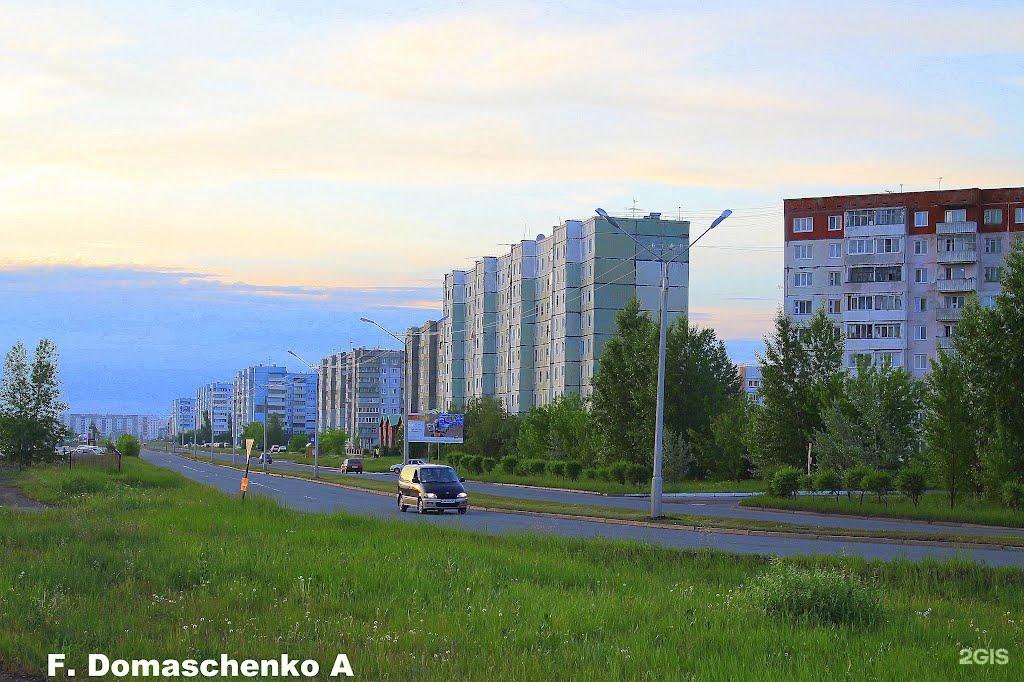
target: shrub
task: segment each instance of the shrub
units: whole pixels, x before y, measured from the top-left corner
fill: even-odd
[[[619,461],[611,464],[607,467],[610,480],[624,484],[626,483],[626,475],[629,463],[624,461]]]
[[[125,457],[138,457],[140,452],[140,443],[137,437],[127,434],[122,434],[117,440],[116,446],[118,451]]]
[[[794,467],[788,466],[783,466],[775,471],[768,483],[768,490],[769,494],[777,497],[791,497],[798,491],[802,475],[800,470]]]
[[[456,469],[458,467],[463,457],[461,453],[457,452],[453,452],[453,453],[446,455],[445,459],[448,464]]]
[[[818,470],[814,477],[814,481],[815,489],[819,491],[828,492],[838,496],[839,490],[843,487],[842,479],[839,473],[833,469],[825,467]]]
[[[650,475],[647,468],[637,463],[627,463],[624,473],[624,482],[638,485],[649,479]]]
[[[561,461],[548,461],[546,464],[546,472],[551,476],[561,478],[565,477],[565,463]]]
[[[501,459],[500,464],[501,470],[509,474],[514,474],[518,468],[519,462],[519,458],[515,456],[509,455]]]
[[[496,465],[498,460],[492,457],[482,457],[480,466],[483,472],[488,472],[493,470]]]
[[[865,465],[857,465],[845,471],[844,480],[847,490],[848,497],[851,497],[855,491],[860,493],[860,502],[863,503],[865,489],[864,482],[865,477],[873,472],[871,468]]]
[[[600,480],[599,472],[597,468],[586,468],[582,470],[581,475],[583,479],[588,480]]]
[[[1018,481],[1009,481],[1003,484],[1001,492],[1002,501],[1005,506],[1012,509],[1019,510],[1024,509],[1024,484]]]
[[[905,467],[898,473],[896,480],[896,486],[904,495],[910,498],[916,507],[926,487],[927,483],[927,476],[925,470],[922,466],[913,464]]]
[[[864,477],[862,486],[867,490],[876,494],[879,502],[884,502],[886,495],[892,490],[892,477],[889,473],[881,471],[874,471]]]
[[[544,459],[534,458],[523,460],[520,464],[520,472],[524,475],[541,475],[544,473],[546,466],[546,462]]]
[[[746,588],[747,594],[753,603],[768,616],[800,622],[843,624],[863,626],[877,622],[881,615],[879,595],[874,588],[837,570],[828,568],[804,568],[774,560],[768,571],[754,579]]]
[[[815,480],[810,474],[805,474],[800,476],[798,484],[798,489],[803,491],[812,492],[816,490]]]
[[[579,479],[583,470],[582,463],[570,461],[565,463],[564,468],[564,474],[566,478],[574,481]]]

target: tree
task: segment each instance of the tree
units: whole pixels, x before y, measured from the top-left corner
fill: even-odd
[[[202,414],[202,424],[199,430],[198,438],[198,442],[203,443],[208,443],[213,441],[211,415],[209,410],[204,410]]]
[[[730,407],[741,392],[741,382],[737,368],[730,360],[724,343],[717,338],[713,330],[691,326],[685,318],[680,317],[668,329],[666,349],[666,396],[665,427],[691,439],[708,433],[715,418]]]
[[[711,421],[710,427],[706,435],[691,432],[701,475],[706,475],[719,480],[740,480],[748,476],[750,468],[749,454],[745,437],[748,426],[751,402],[744,394],[732,398]]]
[[[467,401],[465,413],[464,449],[471,454],[497,458],[515,452],[518,425],[516,417],[507,413],[500,401],[493,397],[485,396]]]
[[[287,438],[283,426],[281,416],[276,413],[271,413],[267,420],[267,445],[277,445],[282,446],[287,444]]]
[[[348,439],[348,435],[344,430],[338,429],[328,429],[321,434],[319,438],[319,444],[322,452],[325,454],[341,456],[345,454],[345,447]]]
[[[0,453],[4,453],[21,468],[37,461],[50,461],[56,457],[55,448],[67,435],[67,430],[60,418],[67,407],[60,399],[60,386],[58,374],[56,346],[47,338],[38,342],[33,362],[29,365],[26,349],[22,343],[17,343],[6,356],[0,384]]]
[[[616,332],[607,342],[601,354],[599,366],[593,378],[593,414],[607,444],[610,461],[627,460],[649,465],[653,458],[654,426],[657,386],[657,357],[658,327],[641,309],[638,299],[633,298],[616,314]]]
[[[123,434],[116,440],[116,447],[123,457],[138,457],[140,452],[140,443],[138,438],[130,434]]]
[[[292,452],[303,452],[306,446],[310,441],[309,437],[305,434],[296,434],[291,437],[288,442],[288,450]]]
[[[958,492],[969,484],[969,480],[978,462],[976,422],[971,412],[971,397],[968,390],[967,367],[962,357],[940,349],[937,358],[932,364],[932,370],[926,380],[923,425],[925,452],[936,478],[948,492],[950,508],[954,506]]]
[[[601,448],[600,433],[596,427],[593,417],[583,400],[578,394],[565,394],[547,405],[536,406],[520,417],[517,434],[517,451],[523,459],[550,459],[591,463],[599,459]]]
[[[814,444],[819,464],[844,471],[857,463],[892,472],[909,462],[917,447],[919,439],[920,385],[903,368],[893,368],[890,364],[876,365],[863,358],[858,364],[856,373],[840,377],[836,387],[827,389],[832,402],[823,410],[822,427],[815,433]]]
[[[262,423],[253,421],[246,425],[243,429],[241,435],[241,440],[243,445],[248,438],[254,440],[254,448],[262,450],[264,443],[264,427]]]
[[[898,488],[903,494],[911,499],[915,507],[917,506],[920,498],[927,486],[927,474],[925,468],[918,464],[912,464],[901,469],[896,478],[896,484]]]

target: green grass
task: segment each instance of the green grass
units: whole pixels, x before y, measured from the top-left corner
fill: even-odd
[[[403,462],[401,456],[394,456],[374,458],[370,456],[353,456],[362,458],[365,472],[386,472],[394,464]],[[280,453],[280,459],[289,460],[299,464],[313,465],[313,457],[300,453]],[[332,455],[320,455],[320,466],[340,467],[346,456]]]
[[[970,497],[960,497],[955,507],[949,508],[948,497],[942,493],[930,493],[923,496],[916,507],[909,499],[898,495],[889,496],[886,503],[879,503],[873,495],[865,495],[863,505],[859,501],[859,496],[855,494],[852,500],[843,495],[837,499],[832,496],[811,496],[803,495],[790,498],[780,498],[764,495],[746,498],[740,502],[741,506],[841,514],[946,522],[968,523],[1019,528],[1024,527],[1024,511],[1008,509],[988,501]]]
[[[303,515],[262,499],[238,500],[133,459],[122,474],[49,468],[23,476],[26,492],[57,506],[41,513],[0,510],[0,658],[6,668],[41,674],[47,652],[62,651],[80,668],[88,651],[126,658],[202,658],[223,653],[238,657],[288,655],[328,662],[336,651],[347,653],[362,679],[806,679],[836,678],[941,680],[974,678],[1019,679],[1024,672],[1024,572],[965,563],[876,563],[833,557],[784,563],[832,568],[878,591],[881,617],[869,626],[822,624],[762,609],[747,596],[773,569],[765,559],[708,552],[675,552],[637,544],[530,536],[486,537],[427,524],[382,521],[347,515]],[[956,663],[960,647],[1008,648],[1011,663],[981,670]]]
[[[583,478],[575,480],[547,475],[528,476],[515,474],[508,474],[497,471],[482,473],[467,473],[460,467],[463,474],[467,479],[485,482],[504,483],[554,488],[583,490],[611,495],[650,493],[649,482],[643,485],[630,485],[614,482]],[[664,483],[664,492],[764,492],[766,484],[762,480],[745,480],[740,482],[732,481],[688,481]]]
[[[962,533],[831,528],[806,524],[666,512],[658,519],[659,523],[712,529],[768,531],[861,538],[873,538],[934,541],[952,543],[970,543],[1010,547],[1024,547],[1024,535],[977,535],[966,531]],[[651,517],[644,511],[605,506],[599,504],[579,504],[519,498],[474,492],[471,496],[471,505],[483,508],[565,515],[618,520],[651,522]],[[392,493],[397,489],[395,481],[322,473],[319,480],[337,483],[348,487]],[[288,471],[287,476],[313,480],[312,473]],[[244,465],[220,462],[218,464],[244,470]]]

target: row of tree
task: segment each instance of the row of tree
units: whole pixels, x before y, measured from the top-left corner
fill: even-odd
[[[60,417],[67,408],[61,399],[56,345],[48,339],[42,339],[37,345],[34,357],[30,362],[25,346],[19,341],[6,355],[0,382],[0,459],[6,459],[22,467],[38,462],[52,461],[57,457],[56,448],[68,435],[68,430]]]

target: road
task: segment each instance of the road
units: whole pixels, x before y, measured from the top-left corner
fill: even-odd
[[[512,534],[535,533],[584,538],[600,537],[617,540],[636,540],[679,549],[710,548],[739,553],[787,556],[817,554],[845,555],[884,560],[965,557],[992,565],[1024,566],[1024,552],[982,549],[960,550],[937,546],[924,546],[743,535],[609,524],[593,521],[530,516],[520,514],[472,510],[466,515],[421,515],[399,512],[393,498],[356,490],[341,488],[311,481],[270,476],[258,471],[249,473],[253,493],[268,495],[287,507],[306,512],[346,512],[409,522],[430,523],[487,534]],[[237,493],[241,474],[236,470],[167,453],[144,451],[145,460],[227,493]]]
[[[692,495],[685,498],[663,498],[667,511],[685,514],[789,523],[817,527],[868,530],[985,535],[1013,535],[1024,536],[1024,529],[1019,529],[985,526],[971,526],[967,528],[959,525],[907,520],[863,519],[848,516],[763,510],[738,506],[741,498]],[[605,496],[578,492],[533,488],[478,482],[466,482],[467,491],[514,498],[642,510],[649,509],[649,500],[645,498]],[[312,466],[277,459],[271,466],[271,470],[312,472]],[[232,459],[230,453],[213,453],[216,459],[228,462]],[[363,475],[394,481],[394,474],[368,474]],[[345,475],[337,468],[321,467],[322,471],[337,475]],[[209,457],[209,453],[201,453],[202,457]],[[244,461],[244,456],[239,456],[237,461]]]

